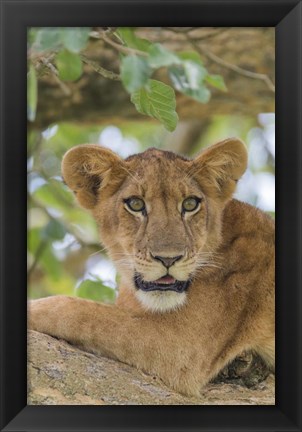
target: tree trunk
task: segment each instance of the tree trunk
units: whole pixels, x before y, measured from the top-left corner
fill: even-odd
[[[243,385],[229,383],[220,377],[215,382],[208,385],[202,390],[200,398],[188,397],[179,394],[164,385],[158,377],[147,375],[128,365],[109,359],[85,352],[65,342],[31,330],[28,339],[28,405],[35,405],[271,405],[275,405],[274,392],[274,378],[271,374],[263,381],[249,388]]]

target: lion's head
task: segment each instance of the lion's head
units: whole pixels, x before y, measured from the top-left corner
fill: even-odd
[[[221,217],[225,204],[231,197],[237,182],[246,169],[247,159],[246,148],[240,140],[231,138],[210,147],[193,160],[186,159],[171,152],[151,148],[140,154],[131,156],[124,160],[108,149],[95,145],[88,144],[75,147],[68,151],[64,157],[62,165],[63,178],[68,186],[74,191],[80,204],[84,207],[91,210],[99,226],[101,239],[122,276],[125,283],[132,289],[143,306],[152,311],[165,311],[177,308],[184,304],[191,283],[201,267],[208,265],[213,252],[220,242],[221,226]]]

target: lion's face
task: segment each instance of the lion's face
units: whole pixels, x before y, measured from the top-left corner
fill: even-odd
[[[141,302],[147,307],[161,310],[182,305],[186,298],[186,293],[191,280],[207,257],[206,252],[202,252],[207,239],[207,203],[206,198],[200,187],[186,172],[188,162],[181,159],[169,159],[170,154],[154,150],[150,150],[142,156],[130,159],[127,164],[127,169],[132,174],[127,176],[122,186],[111,196],[106,200],[101,200],[94,213],[99,222],[101,237],[108,245],[111,257],[115,262],[121,274],[127,275],[127,282],[132,286]],[[119,240],[117,244],[110,247],[111,239]],[[104,212],[104,203],[109,213]]]
[[[231,196],[236,182],[246,167],[246,150],[239,140],[228,140],[209,149],[193,161],[177,156],[172,153],[153,149],[130,157],[124,161],[110,151],[97,146],[88,145],[80,146],[70,150],[66,155],[63,162],[63,175],[66,182],[76,193],[80,203],[91,210],[99,225],[102,243],[108,248],[108,253],[117,266],[127,286],[134,290],[138,299],[147,309],[161,312],[178,308],[184,304],[192,281],[203,267],[213,264],[212,254],[220,239],[220,219],[225,203]]]

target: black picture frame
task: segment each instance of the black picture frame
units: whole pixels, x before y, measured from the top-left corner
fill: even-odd
[[[66,0],[58,1],[1,0],[1,145],[0,149],[1,179],[1,292],[0,304],[1,308],[1,431],[53,431],[57,430],[90,431],[191,431],[219,431],[301,431],[301,270],[301,199],[302,195],[301,132],[301,56],[302,0],[187,0],[120,1]],[[26,28],[32,26],[86,26],[230,26],[251,27],[272,26],[276,28],[276,224],[277,244],[276,269],[277,277],[277,329],[276,406],[26,406],[27,383],[26,375],[26,180]]]

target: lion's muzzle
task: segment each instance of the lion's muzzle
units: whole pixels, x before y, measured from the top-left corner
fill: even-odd
[[[148,282],[143,280],[140,274],[136,273],[134,277],[134,282],[136,289],[141,290],[146,292],[155,291],[173,291],[179,293],[183,293],[188,289],[190,282],[189,280],[185,281],[179,281],[175,279],[171,276],[167,275],[157,280]]]

